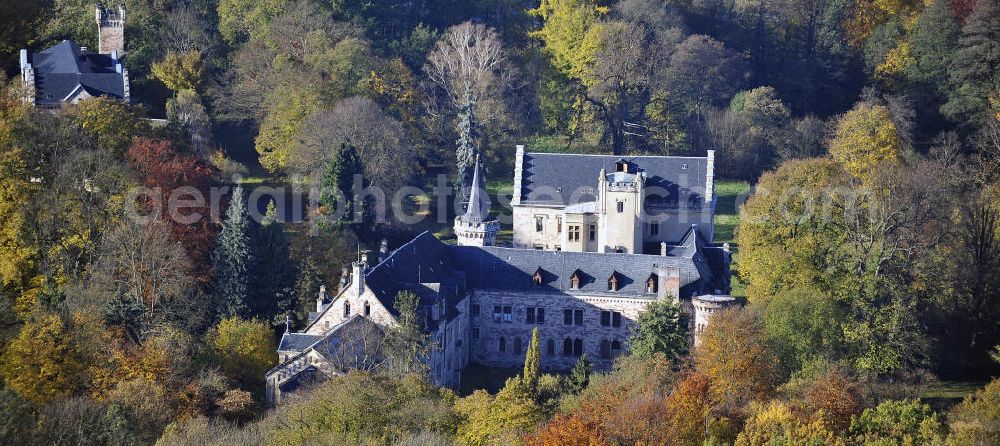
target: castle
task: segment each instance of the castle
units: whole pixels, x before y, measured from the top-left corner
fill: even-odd
[[[608,369],[616,356],[627,352],[631,328],[650,301],[673,299],[687,316],[695,341],[714,310],[730,305],[730,247],[712,244],[713,188],[713,157],[632,157],[527,153],[519,145],[516,157],[513,206],[513,247],[496,247],[500,223],[492,216],[478,159],[465,212],[454,220],[457,245],[446,245],[426,231],[390,253],[385,246],[373,267],[359,259],[343,277],[338,291],[331,296],[322,288],[306,328],[296,334],[287,329],[278,346],[279,365],[266,374],[268,404],[275,405],[301,384],[339,374],[358,366],[342,357],[371,357],[357,354],[366,347],[365,334],[396,323],[395,296],[405,290],[419,296],[419,314],[437,346],[426,359],[434,383],[454,388],[459,385],[461,372],[470,362],[495,367],[520,367],[534,328],[539,328],[543,370],[567,370],[585,353],[598,369]]]
[[[92,52],[70,40],[65,40],[58,44],[32,55],[27,49],[20,50],[20,71],[25,93],[25,101],[41,107],[57,107],[65,103],[74,104],[86,98],[101,96],[130,102],[130,89],[128,73],[123,64],[125,53],[124,25],[125,21],[125,8],[121,3],[116,10],[107,9],[99,4],[94,7],[98,29],[98,52]]]

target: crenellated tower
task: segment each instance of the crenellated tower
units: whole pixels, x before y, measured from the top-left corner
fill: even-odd
[[[469,200],[464,214],[455,218],[454,231],[459,245],[472,246],[495,246],[497,235],[499,231],[499,221],[489,215],[489,211],[491,204],[488,194],[484,187],[484,180],[481,172],[479,156],[477,156],[474,168],[472,185],[469,194]]]
[[[122,1],[116,9],[106,8],[98,2],[95,6],[96,21],[99,27],[98,42],[98,52],[101,54],[111,54],[115,53],[119,57],[123,57],[125,52],[125,38],[124,34],[125,12],[125,7]]]

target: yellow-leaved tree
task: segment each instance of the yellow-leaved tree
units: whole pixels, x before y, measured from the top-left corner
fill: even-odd
[[[543,26],[531,35],[544,41],[544,50],[552,59],[552,63],[560,72],[569,77],[586,82],[596,61],[595,56],[601,45],[602,26],[599,19],[608,12],[608,8],[599,6],[592,0],[542,0],[538,7],[527,12],[532,15],[540,18],[543,22]]]
[[[44,314],[25,324],[16,338],[11,341],[0,360],[0,373],[6,385],[23,397],[38,404],[44,404],[58,397],[70,395],[85,383],[87,367],[86,355],[67,322],[60,315]]]
[[[264,375],[277,361],[275,342],[266,323],[256,320],[244,320],[237,317],[223,319],[209,335],[209,343],[214,364],[220,367],[224,374],[245,389],[252,389],[263,384]]]
[[[871,105],[862,103],[843,115],[837,123],[834,137],[830,143],[830,154],[842,164],[846,170],[856,177],[863,179],[869,176],[877,169],[886,165],[894,165],[900,163],[903,144],[895,124],[887,107],[880,105]]]
[[[170,51],[161,62],[153,63],[151,70],[154,77],[162,82],[170,89],[175,92],[186,90],[195,91],[202,84],[204,69],[202,63],[202,57],[200,51],[192,51],[181,53]]]

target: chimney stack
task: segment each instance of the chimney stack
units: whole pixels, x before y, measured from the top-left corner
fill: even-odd
[[[318,313],[323,311],[323,308],[328,297],[327,290],[325,285],[321,285],[317,298],[316,305],[316,312]]]

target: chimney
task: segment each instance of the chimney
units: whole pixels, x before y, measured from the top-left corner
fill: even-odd
[[[111,51],[111,57],[113,61],[114,61],[116,65],[116,70],[120,73],[120,68],[117,67],[117,65],[121,65],[117,62],[119,62],[119,57],[118,50],[116,49]]]
[[[714,168],[715,150],[707,150],[706,169],[705,191],[704,198],[705,203],[710,203],[713,201],[714,187]]]
[[[26,49],[21,49],[20,52],[20,67],[22,71],[22,72],[29,66],[28,57],[28,50]]]
[[[317,298],[316,305],[316,313],[322,312],[323,308],[328,297],[327,290],[325,285],[321,285]]]
[[[389,255],[389,247],[387,239],[383,238],[381,241],[379,252],[379,263],[385,260]]]
[[[675,303],[679,302],[680,290],[680,278],[679,269],[674,266],[661,266],[657,272],[660,282],[658,285],[658,298],[663,298],[670,297]]]
[[[342,268],[341,274],[339,282],[338,293],[343,292],[344,290],[350,282],[350,272],[349,268],[345,264]]]
[[[514,166],[514,180],[512,190],[513,193],[511,201],[511,205],[519,205],[521,201],[522,186],[523,166],[525,147],[524,145],[517,145]]]
[[[666,256],[667,254],[667,243],[665,242],[661,242],[660,245],[660,255],[662,256]]]
[[[350,288],[353,292],[355,296],[360,296],[364,291],[364,278],[366,270],[366,265],[363,261],[352,262],[352,270]]]

